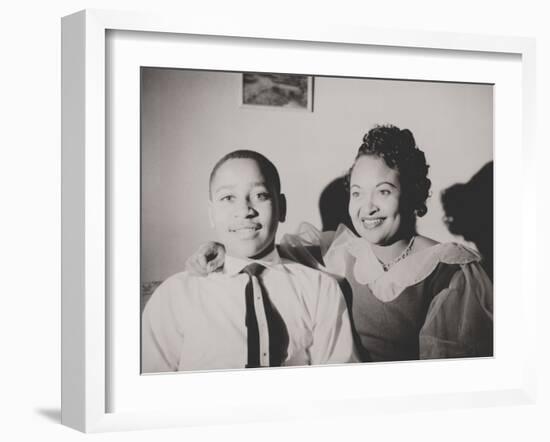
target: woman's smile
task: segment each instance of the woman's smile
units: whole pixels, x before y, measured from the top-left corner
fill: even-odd
[[[385,218],[386,217],[363,217],[362,216],[361,221],[363,225],[366,229],[373,229],[379,226],[384,222]]]

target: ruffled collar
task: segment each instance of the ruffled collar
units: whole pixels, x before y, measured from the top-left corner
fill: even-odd
[[[376,257],[368,242],[356,236],[344,226],[340,226],[337,231],[333,242],[327,254],[329,269],[332,263],[336,262],[340,250],[345,250],[356,259],[352,270],[353,276],[358,283],[368,286],[375,296],[381,300],[387,302],[396,298],[404,289],[422,281],[432,274],[439,263],[464,265],[473,262],[477,262],[481,259],[478,254],[462,245],[454,243],[440,243],[414,253],[393,265],[386,273]],[[339,274],[345,269],[340,268]]]

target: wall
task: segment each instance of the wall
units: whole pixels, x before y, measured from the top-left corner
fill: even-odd
[[[439,197],[441,190],[453,184],[466,181],[485,164],[493,159],[492,86],[484,85],[315,77],[313,113],[292,110],[240,108],[240,74],[230,73],[147,68],[142,71],[142,277],[144,281],[162,279],[182,269],[186,258],[203,242],[216,238],[207,221],[208,179],[211,168],[219,158],[229,151],[241,148],[257,149],[272,160],[279,169],[288,204],[288,218],[279,228],[279,237],[286,232],[295,232],[303,220],[321,228],[319,197],[326,186],[350,167],[364,133],[376,124],[389,123],[411,130],[429,162],[433,196],[428,201],[428,214],[419,221],[419,231],[440,241],[462,241],[462,237],[453,237],[442,222],[443,213]]]

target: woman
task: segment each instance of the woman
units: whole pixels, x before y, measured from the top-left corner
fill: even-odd
[[[337,277],[342,283],[360,342],[363,360],[388,361],[456,357],[493,356],[492,284],[479,264],[480,256],[464,247],[453,243],[441,244],[416,232],[416,218],[425,215],[430,182],[427,176],[428,168],[424,153],[417,147],[412,132],[388,125],[375,127],[366,134],[347,177],[350,192],[349,213],[358,236],[342,225],[334,232],[321,232],[304,223],[297,235],[286,235],[281,242],[281,253],[310,266],[321,268]],[[207,261],[214,248],[209,244],[192,262]],[[209,264],[211,268],[220,265],[218,260]]]

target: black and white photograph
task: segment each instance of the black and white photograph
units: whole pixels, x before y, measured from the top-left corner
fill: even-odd
[[[443,359],[493,357],[493,84],[336,77],[315,74],[230,72],[141,67],[141,293],[141,374]],[[309,112],[264,112],[264,106],[303,108]]]

